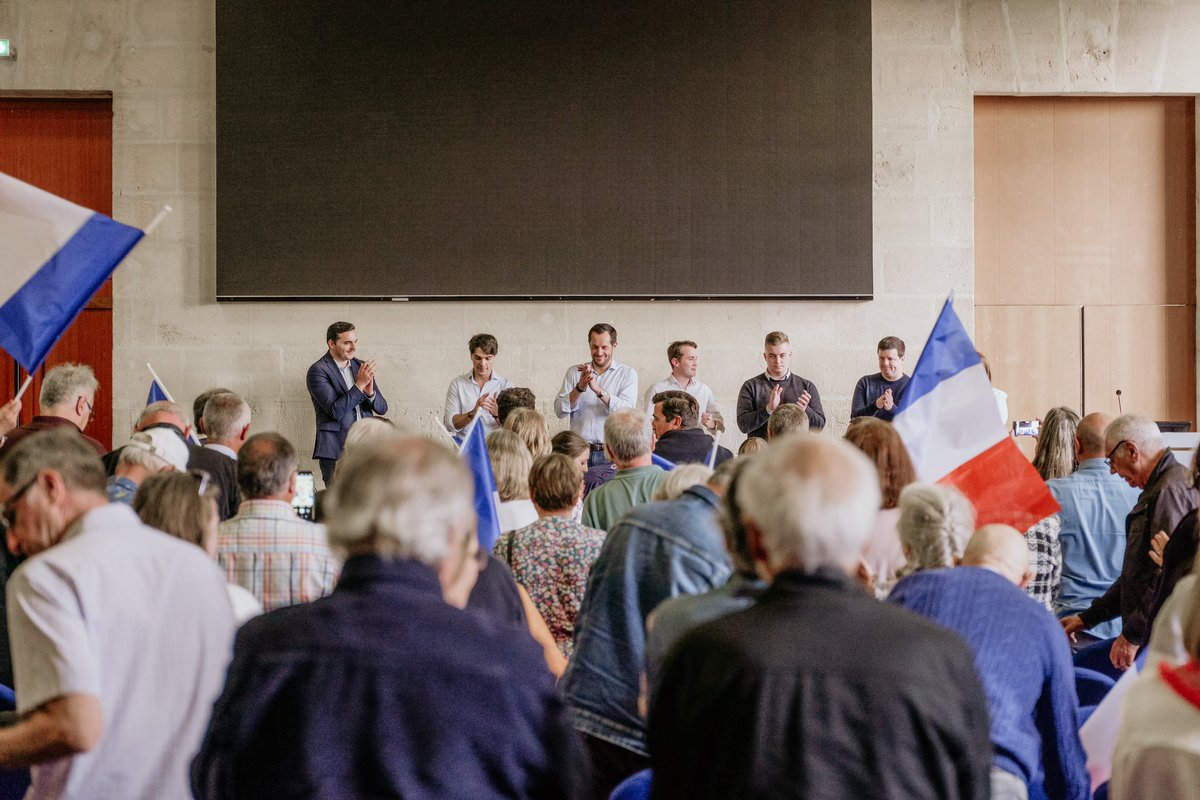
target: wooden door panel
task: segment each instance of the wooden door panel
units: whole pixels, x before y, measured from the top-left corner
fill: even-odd
[[[1194,308],[1186,306],[1090,306],[1084,308],[1084,357],[1085,369],[1084,398],[1088,412],[1102,411],[1115,415],[1120,411],[1145,413],[1157,420],[1190,420],[1195,430],[1195,369]],[[1120,405],[1115,394],[1116,389],[1122,389]]]
[[[112,215],[112,96],[38,98],[7,93],[0,98],[0,171],[100,213]],[[100,383],[95,410],[96,418],[87,433],[111,447],[112,419],[112,288],[109,280],[95,294],[84,311],[54,347],[23,400],[22,419],[27,422],[36,412],[41,379],[46,369],[67,361],[91,365]],[[20,379],[16,375],[17,368],[11,356],[0,351],[0,389],[6,398],[14,395]]]

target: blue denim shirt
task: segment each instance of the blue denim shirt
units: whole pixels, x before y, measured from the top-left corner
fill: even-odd
[[[1060,617],[1084,611],[1115,582],[1121,573],[1125,547],[1125,525],[1127,515],[1137,501],[1139,493],[1118,476],[1112,475],[1103,459],[1094,458],[1083,461],[1072,475],[1047,481],[1048,487],[1062,508],[1059,538],[1062,552],[1062,572],[1061,587],[1055,602],[1055,612]],[[1121,632],[1120,618],[1098,625],[1088,632],[1101,638],[1113,638]]]
[[[662,601],[681,594],[696,594],[724,584],[733,572],[717,517],[720,498],[707,486],[693,486],[675,500],[637,506],[620,519],[610,531],[590,575],[575,627],[575,653],[559,686],[569,706],[575,729],[641,754],[646,754],[644,722],[637,707],[645,650],[645,618]]]

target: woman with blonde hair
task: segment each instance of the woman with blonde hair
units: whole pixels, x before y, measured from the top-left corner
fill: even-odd
[[[551,442],[546,421],[544,417],[534,409],[524,408],[513,409],[506,418],[502,427],[517,434],[525,444],[533,458],[551,453]]]
[[[1080,421],[1080,416],[1070,408],[1059,406],[1049,410],[1042,421],[1033,459],[1033,465],[1044,481],[1069,475],[1076,469],[1075,446],[1076,430]]]
[[[533,461],[530,451],[520,436],[508,429],[500,429],[487,436],[487,445],[500,502],[497,507],[501,534],[525,526],[537,520],[538,516],[530,497],[529,476]]]

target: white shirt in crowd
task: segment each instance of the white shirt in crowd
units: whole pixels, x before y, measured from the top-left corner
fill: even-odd
[[[613,361],[604,373],[595,375],[600,388],[610,396],[608,406],[589,388],[580,394],[574,406],[570,403],[570,395],[577,385],[581,375],[579,365],[573,365],[567,369],[560,392],[556,400],[555,409],[556,416],[560,418],[570,417],[570,428],[590,443],[602,444],[604,440],[604,424],[609,412],[621,408],[637,408],[638,379],[636,371],[632,367]]]
[[[454,428],[452,420],[454,416],[470,412],[475,406],[482,394],[486,393],[494,396],[506,389],[513,388],[512,381],[494,372],[481,389],[473,378],[473,373],[469,371],[464,374],[455,377],[449,385],[446,396],[443,423],[448,432],[461,434],[466,428]],[[488,434],[497,429],[498,424],[491,414],[481,410],[481,423]]]

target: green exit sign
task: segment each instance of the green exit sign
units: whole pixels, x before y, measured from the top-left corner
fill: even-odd
[[[0,58],[11,58],[12,54],[10,40],[6,39],[0,39]]]

